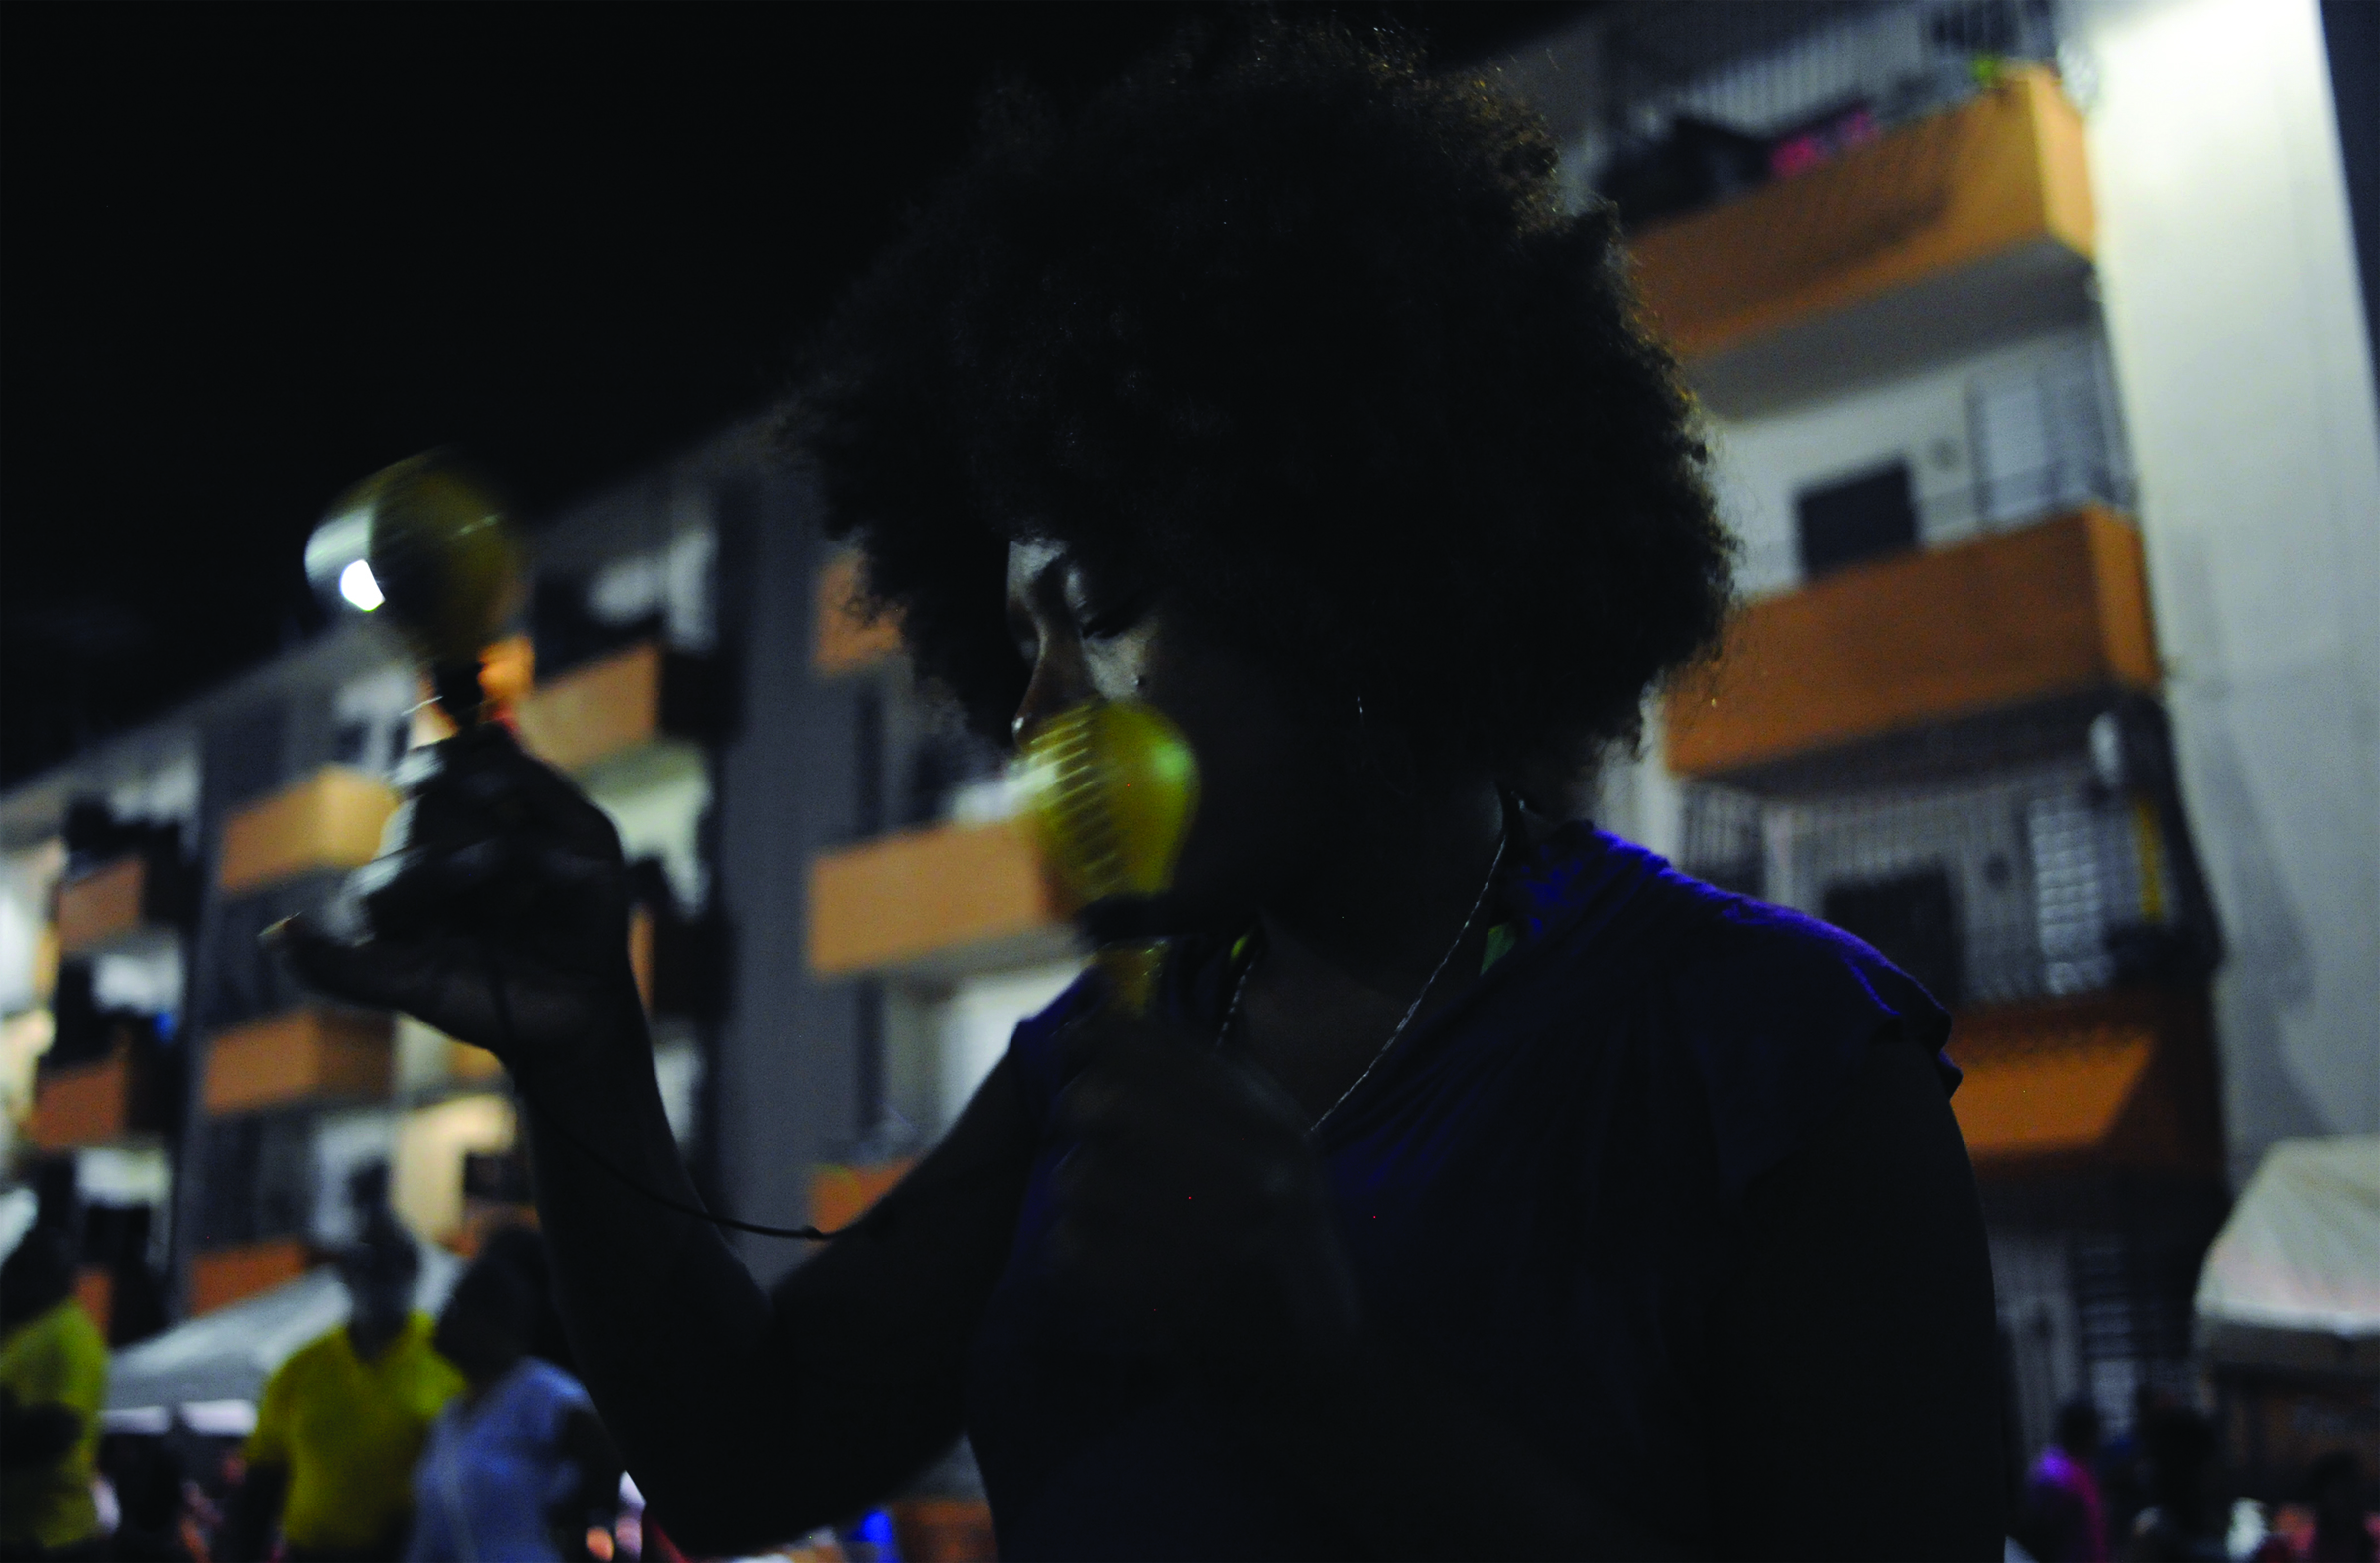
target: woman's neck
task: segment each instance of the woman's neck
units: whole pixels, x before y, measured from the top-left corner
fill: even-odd
[[[1232,1044],[1269,1073],[1314,1116],[1321,1115],[1405,1026],[1463,989],[1441,975],[1477,971],[1487,935],[1485,919],[1474,915],[1501,847],[1502,809],[1495,787],[1485,781],[1373,818],[1325,859],[1303,893],[1266,909],[1260,917],[1265,953],[1241,992]]]
[[[1259,914],[1274,979],[1325,969],[1337,979],[1390,996],[1409,995],[1445,961],[1448,948],[1476,904],[1504,829],[1503,802],[1494,784],[1483,777],[1376,808],[1320,862],[1297,891]]]

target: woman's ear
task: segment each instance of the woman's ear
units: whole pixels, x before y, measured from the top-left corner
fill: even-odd
[[[1601,767],[1599,759],[1573,760],[1548,759],[1514,768],[1499,783],[1519,799],[1529,813],[1554,824],[1592,816],[1599,793]]]

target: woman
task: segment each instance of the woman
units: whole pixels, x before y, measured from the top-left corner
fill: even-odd
[[[414,1522],[406,1557],[414,1563],[523,1563],[587,1557],[586,1535],[594,1526],[609,1530],[616,1504],[621,1465],[580,1383],[559,1366],[528,1353],[541,1307],[514,1254],[501,1250],[483,1256],[463,1274],[438,1319],[433,1343],[466,1379],[466,1388],[440,1413],[413,1475]]]
[[[1543,129],[1478,84],[1430,77],[1393,41],[1263,24],[1237,48],[1183,47],[1069,119],[1014,106],[841,313],[793,431],[923,670],[1002,739],[1083,699],[1144,699],[1170,715],[1198,752],[1203,797],[1172,896],[1109,918],[1179,935],[1159,1015],[1129,1022],[1081,987],[1023,1026],[943,1143],[867,1217],[765,1297],[710,1227],[628,1186],[695,1204],[662,1117],[625,959],[618,847],[599,813],[494,736],[447,746],[371,944],[348,948],[294,929],[291,954],[320,988],[404,1009],[504,1054],[528,1103],[542,1210],[578,1360],[635,1476],[671,1532],[699,1550],[749,1546],[859,1509],[966,1431],[983,1468],[1005,1556],[1998,1555],[2000,1467],[1988,1265],[1970,1176],[1946,1098],[1942,1011],[1870,950],[1809,921],[1685,880],[1642,851],[1563,817],[1563,781],[1634,726],[1648,685],[1704,648],[1726,606],[1730,555],[1673,365],[1636,322],[1607,211],[1562,214]]]

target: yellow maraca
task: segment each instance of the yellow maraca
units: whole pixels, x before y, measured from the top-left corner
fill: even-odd
[[[363,528],[364,556],[391,617],[428,669],[437,699],[458,726],[469,727],[479,718],[485,697],[478,677],[482,653],[500,634],[521,597],[522,553],[490,487],[444,452],[433,451],[393,464],[353,487],[331,508],[330,521]]]
[[[1141,702],[1092,702],[1068,708],[1034,727],[1022,749],[1029,810],[1045,858],[1071,896],[1084,904],[1114,896],[1153,896],[1168,889],[1197,804],[1199,771],[1189,744],[1172,722],[1153,707]],[[1095,955],[1117,1004],[1131,1014],[1147,1012],[1167,946],[1159,939],[1107,943]]]

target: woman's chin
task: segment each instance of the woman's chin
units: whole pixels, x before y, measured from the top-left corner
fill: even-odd
[[[1104,944],[1242,932],[1253,915],[1252,908],[1234,914],[1228,903],[1171,891],[1152,896],[1116,896],[1093,902],[1076,913],[1076,924],[1093,944]]]

